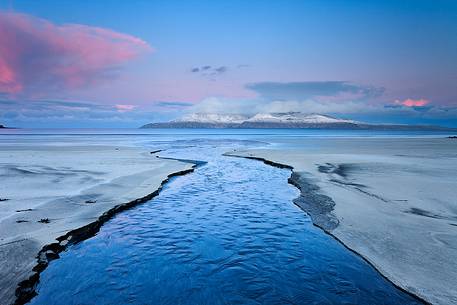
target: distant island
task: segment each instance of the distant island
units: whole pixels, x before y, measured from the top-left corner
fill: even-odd
[[[315,129],[336,129],[359,130],[416,130],[439,131],[452,131],[457,129],[439,126],[429,125],[411,125],[389,124],[370,124],[351,120],[336,118],[331,116],[320,114],[306,114],[299,112],[285,112],[283,113],[261,113],[251,116],[239,114],[194,113],[172,121],[166,122],[150,123],[142,126],[141,128],[292,128]]]
[[[2,128],[6,128],[4,125],[0,124],[0,130]]]

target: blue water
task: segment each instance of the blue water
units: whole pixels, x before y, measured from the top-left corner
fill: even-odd
[[[42,273],[37,296],[32,300],[32,304],[205,304],[419,304],[416,300],[395,288],[364,261],[317,228],[312,225],[310,218],[291,202],[299,192],[286,182],[291,171],[268,166],[258,161],[222,156],[230,141],[208,141],[193,145],[180,141],[160,144],[169,147],[163,156],[202,160],[207,162],[191,174],[173,179],[155,199],[119,214],[105,224],[97,235],[69,248]],[[255,145],[254,142],[234,142],[232,146]]]

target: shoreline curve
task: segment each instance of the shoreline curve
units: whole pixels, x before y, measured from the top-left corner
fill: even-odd
[[[383,274],[379,268],[366,257],[360,253],[346,245],[343,241],[336,236],[331,233],[331,230],[326,223],[321,223],[315,219],[323,215],[310,214],[311,212],[307,210],[302,206],[296,203],[296,200],[300,198],[303,194],[304,190],[302,183],[303,183],[300,179],[300,174],[294,171],[293,167],[287,164],[280,163],[269,160],[261,157],[237,155],[229,153],[224,153],[224,156],[232,157],[249,159],[258,161],[262,162],[267,165],[280,168],[287,169],[291,170],[291,175],[287,182],[297,188],[300,192],[300,196],[293,200],[293,203],[310,216],[313,225],[322,230],[326,234],[331,237],[338,242],[347,249],[359,257],[372,267],[376,272],[390,283],[395,287],[401,291],[411,296],[417,300],[427,305],[432,305],[432,304],[418,295],[414,293],[407,290],[401,286],[394,282],[394,280]]]
[[[37,295],[36,288],[39,282],[41,272],[43,272],[51,261],[59,258],[59,254],[67,249],[68,246],[76,244],[96,235],[99,231],[102,225],[119,213],[134,207],[140,204],[148,201],[159,195],[163,188],[172,178],[185,175],[194,172],[196,168],[203,164],[199,161],[187,160],[181,160],[170,158],[165,158],[193,164],[191,168],[175,172],[168,175],[166,179],[161,182],[159,187],[155,191],[144,196],[125,203],[119,204],[103,213],[97,220],[82,227],[72,230],[61,236],[56,238],[58,242],[44,245],[37,255],[37,263],[32,270],[34,273],[27,279],[20,282],[15,291],[15,298],[14,305],[23,305],[29,302]]]

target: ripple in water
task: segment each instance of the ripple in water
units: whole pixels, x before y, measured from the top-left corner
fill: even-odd
[[[308,216],[291,203],[299,191],[286,183],[291,171],[270,167],[257,161],[221,156],[218,150],[193,155],[207,157],[208,163],[189,175],[173,179],[155,199],[118,215],[103,226],[97,235],[67,250],[42,273],[37,296],[32,300],[32,304],[201,304],[422,304],[410,296],[400,291],[382,277],[366,263],[313,225]]]

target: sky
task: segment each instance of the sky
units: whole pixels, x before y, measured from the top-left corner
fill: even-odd
[[[167,121],[191,112],[244,113],[298,111],[308,113],[318,113],[373,123],[430,124],[457,127],[457,0],[358,1],[344,0],[327,1],[257,0],[206,1],[202,0],[172,1],[150,1],[0,0],[0,124],[24,128],[109,127],[134,128],[150,122]]]

